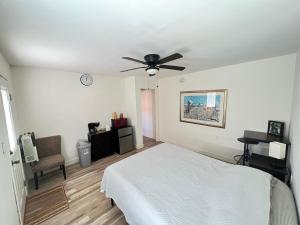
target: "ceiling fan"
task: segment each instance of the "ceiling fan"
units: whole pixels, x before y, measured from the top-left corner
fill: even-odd
[[[121,57],[124,59],[140,63],[146,65],[144,66],[130,69],[119,71],[121,72],[125,72],[138,69],[145,68],[146,72],[150,75],[148,76],[154,76],[159,70],[160,69],[165,69],[176,70],[181,71],[185,69],[185,67],[169,65],[162,65],[164,64],[171,61],[184,57],[182,55],[178,53],[175,53],[171,55],[164,58],[160,59],[160,56],[157,54],[149,54],[143,57],[145,61],[143,61],[129,57]]]

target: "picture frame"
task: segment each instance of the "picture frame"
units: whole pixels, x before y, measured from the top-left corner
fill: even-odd
[[[268,123],[268,127],[267,134],[270,135],[278,137],[283,137],[284,131],[284,129],[285,123],[280,121],[269,120]]]
[[[225,128],[226,122],[227,97],[228,93],[228,89],[218,89],[214,90],[208,90],[186,91],[180,91],[180,122],[184,122],[220,128]]]

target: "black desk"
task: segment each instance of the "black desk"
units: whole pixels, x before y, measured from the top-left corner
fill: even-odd
[[[270,135],[264,132],[261,132],[245,130],[243,139],[246,141],[253,142],[262,143],[279,142],[286,144],[286,151],[285,158],[281,160],[282,159],[276,159],[271,157],[258,154],[252,154],[250,159],[249,166],[262,170],[271,174],[281,180],[285,182],[288,182],[289,178],[286,178],[290,176],[289,175],[286,160],[287,162],[288,155],[288,151],[291,144],[289,140],[286,138],[282,138]]]
[[[290,141],[286,138],[284,137],[282,138],[270,135],[264,132],[260,132],[254,131],[245,130],[244,132],[244,136],[243,138],[250,141],[254,141],[263,143],[278,142],[286,144],[286,153],[284,161],[286,162],[287,159],[289,146],[291,145]]]
[[[244,133],[244,138],[249,140],[266,143],[274,142],[274,141],[283,143],[287,145],[290,145],[290,141],[286,138],[284,137],[282,138],[270,135],[264,132],[259,132],[255,131],[245,130]]]

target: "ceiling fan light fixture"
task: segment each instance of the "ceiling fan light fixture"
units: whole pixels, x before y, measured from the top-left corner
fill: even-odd
[[[146,72],[151,76],[153,76],[157,74],[159,70],[159,68],[157,67],[150,67],[146,69]]]

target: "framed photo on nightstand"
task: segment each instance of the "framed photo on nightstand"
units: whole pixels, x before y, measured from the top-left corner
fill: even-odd
[[[268,123],[268,129],[267,133],[270,135],[276,136],[279,137],[283,137],[284,131],[284,122],[276,121],[269,120]]]

